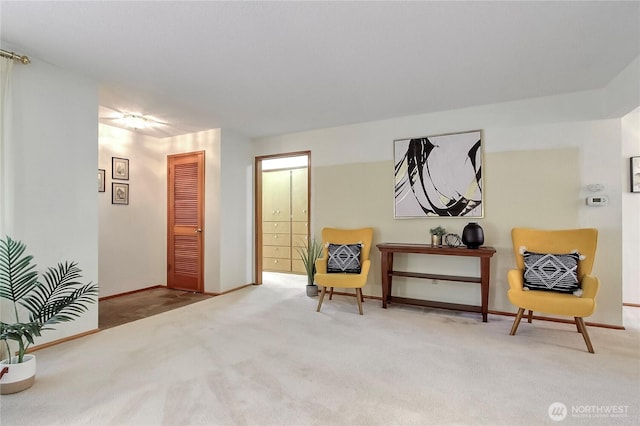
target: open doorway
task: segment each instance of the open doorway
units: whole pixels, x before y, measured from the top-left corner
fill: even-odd
[[[305,271],[297,249],[307,243],[309,238],[310,214],[310,150],[266,156],[255,157],[255,178],[256,258],[256,284],[263,284],[263,272],[305,275]]]

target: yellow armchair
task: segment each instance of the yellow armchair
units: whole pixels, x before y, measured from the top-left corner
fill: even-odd
[[[316,273],[314,277],[315,283],[322,288],[316,312],[320,312],[321,307],[328,287],[331,293],[330,300],[332,296],[334,287],[343,288],[352,288],[356,290],[356,297],[360,315],[363,315],[362,303],[363,299],[361,288],[366,284],[368,274],[371,266],[369,258],[373,236],[373,228],[349,229],[325,228],[322,230],[323,252],[323,256],[316,261]],[[329,256],[328,251],[328,243],[335,244],[349,244],[362,243],[360,254],[360,259],[361,269],[360,273],[328,273],[327,268]]]
[[[595,257],[598,233],[596,229],[544,230],[521,228],[513,228],[512,233],[512,240],[517,268],[509,271],[507,276],[509,285],[508,296],[511,303],[518,307],[518,312],[512,327],[510,334],[515,335],[525,310],[528,310],[528,322],[531,323],[534,311],[557,315],[564,315],[574,317],[577,329],[582,335],[590,354],[594,352],[583,318],[591,315],[596,307],[596,296],[600,287],[599,279],[591,275]],[[524,280],[525,260],[522,252],[523,248],[530,252],[556,254],[565,254],[577,250],[582,256],[578,262],[577,275],[582,291],[580,296],[549,291],[529,290],[524,287]]]

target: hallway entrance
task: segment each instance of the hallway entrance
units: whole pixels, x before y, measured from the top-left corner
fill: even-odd
[[[296,274],[305,274],[305,269],[297,249],[308,244],[310,218],[310,151],[256,157],[256,189],[255,206],[256,228],[256,284],[263,284],[262,271],[280,272]]]

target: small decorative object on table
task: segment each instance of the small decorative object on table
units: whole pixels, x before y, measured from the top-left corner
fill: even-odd
[[[454,233],[445,234],[444,241],[447,246],[452,248],[459,247],[462,243],[461,239],[459,235]]]
[[[442,236],[446,234],[446,229],[440,226],[436,226],[438,227],[432,228],[430,229],[431,239],[431,245],[435,247],[436,246],[440,246],[442,243]]]
[[[480,247],[484,242],[484,235],[482,227],[475,222],[469,222],[463,229],[462,237],[462,241],[468,248],[472,249],[476,249]]]

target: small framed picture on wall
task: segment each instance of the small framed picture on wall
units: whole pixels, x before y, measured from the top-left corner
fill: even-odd
[[[120,180],[129,180],[129,160],[124,158],[112,157],[112,178]]]
[[[127,205],[129,204],[129,184],[112,182],[112,204],[116,204]]]
[[[105,192],[105,169],[98,169],[98,192]]]
[[[640,156],[630,157],[630,191],[634,193],[640,193]]]

